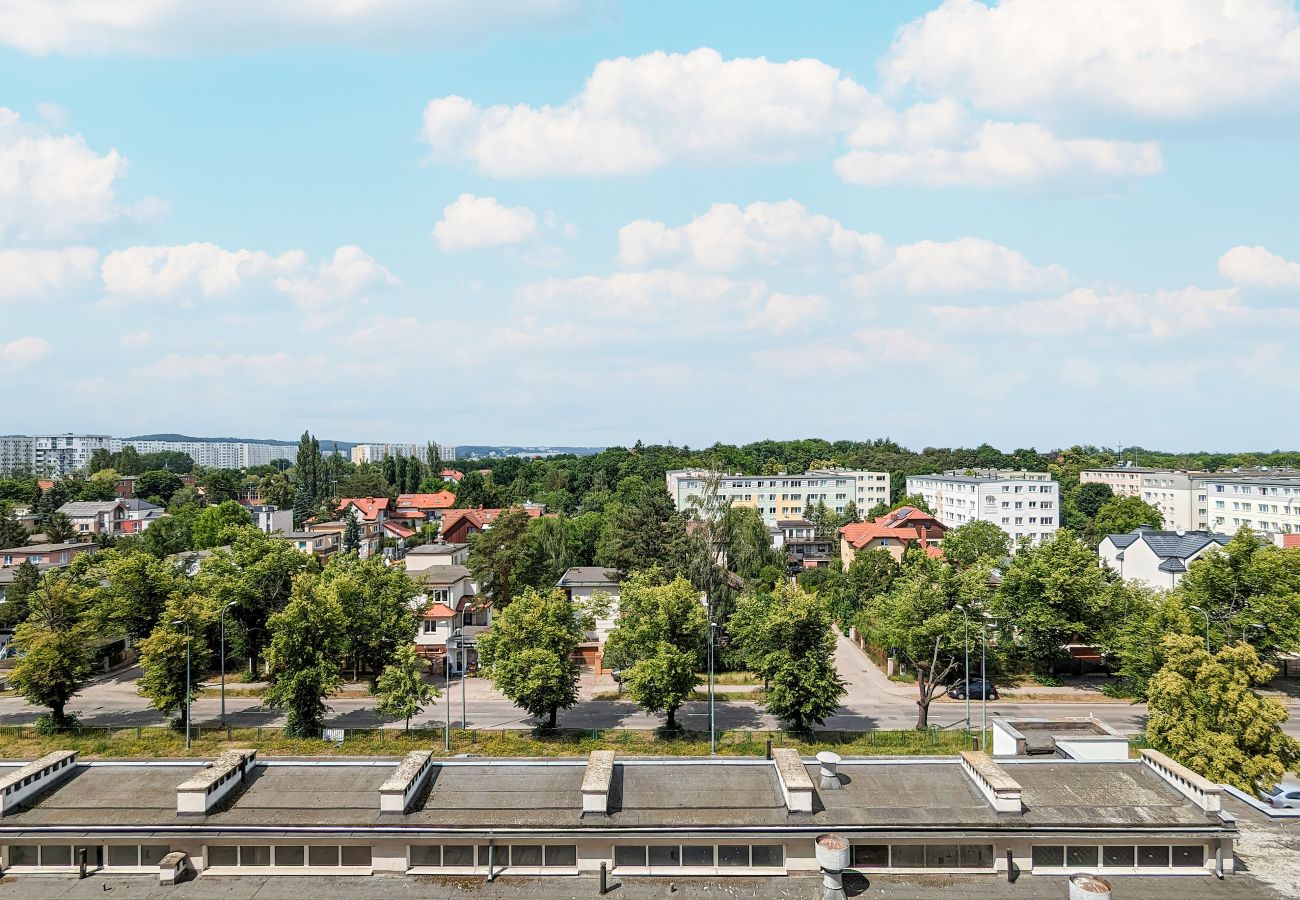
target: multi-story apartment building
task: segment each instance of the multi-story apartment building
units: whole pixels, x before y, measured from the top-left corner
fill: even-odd
[[[32,469],[39,474],[56,477],[63,476],[87,467],[93,452],[98,449],[113,450],[113,440],[109,435],[69,434],[58,435],[37,435],[33,439]]]
[[[1108,485],[1116,496],[1141,496],[1142,478],[1144,474],[1167,471],[1140,467],[1111,467],[1096,469],[1084,469],[1079,472],[1079,483],[1098,483]]]
[[[1207,473],[1199,472],[1194,473],[1164,470],[1151,470],[1142,474],[1140,498],[1160,511],[1162,518],[1162,528],[1168,531],[1205,531],[1209,525],[1206,486]]]
[[[1001,527],[1015,542],[1039,543],[1052,537],[1058,526],[1060,509],[1059,486],[1049,473],[1021,471],[973,471],[953,472],[907,477],[906,494],[921,496],[939,522],[949,528],[978,520],[989,521]]]
[[[802,474],[760,475],[724,474],[719,479],[718,496],[736,506],[744,506],[756,508],[767,525],[774,525],[777,521],[801,518],[808,503],[823,503],[832,511],[842,513],[851,500],[861,516],[879,503],[889,503],[889,473],[834,468],[814,470]],[[705,488],[704,481],[711,474],[703,470],[673,470],[666,473],[667,489],[677,509],[684,510],[693,507],[692,497],[698,497]]]
[[[8,474],[19,468],[29,468],[33,465],[34,440],[31,436],[15,435],[2,435],[0,439],[0,475]]]
[[[378,462],[388,456],[406,456],[425,460],[427,455],[427,444],[397,443],[360,443],[353,446],[351,453],[351,461],[355,464]],[[451,461],[456,459],[456,448],[451,445],[440,445],[438,445],[439,457],[444,461]]]
[[[120,439],[114,449],[129,445],[134,446],[138,453],[179,452],[189,455],[196,465],[211,468],[236,469],[268,464],[277,459],[294,460],[298,446],[293,443],[268,443],[237,441],[191,440],[158,440]]]
[[[1300,534],[1300,475],[1268,475],[1262,472],[1249,474],[1227,473],[1205,476],[1203,487],[1207,500],[1208,514],[1211,530],[1230,534],[1243,526],[1256,531],[1278,534]]]

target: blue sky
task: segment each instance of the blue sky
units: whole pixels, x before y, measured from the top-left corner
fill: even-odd
[[[655,4],[610,0],[363,0],[230,2],[217,11],[175,0],[82,5],[70,0],[0,0],[0,380],[16,398],[1,431],[156,431],[286,437],[307,429],[338,439],[577,444],[890,436],[912,445],[1062,446],[1077,442],[1216,449],[1294,447],[1300,314],[1300,174],[1300,16],[1293,0],[1212,0],[823,3],[797,14],[784,3]]]

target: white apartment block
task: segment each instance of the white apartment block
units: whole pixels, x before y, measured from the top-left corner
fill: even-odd
[[[834,468],[814,470],[802,474],[760,475],[727,474],[722,476],[718,489],[720,496],[735,505],[756,508],[767,525],[774,525],[777,521],[801,518],[807,503],[824,503],[832,511],[842,513],[851,500],[861,517],[877,504],[890,502],[890,478],[888,473]],[[692,507],[691,497],[701,495],[704,480],[710,473],[703,470],[673,470],[666,473],[666,487],[677,509],[686,510]]]
[[[33,465],[34,440],[31,436],[13,435],[0,436],[0,475],[8,474],[19,468],[29,468]]]
[[[63,476],[87,467],[93,452],[98,449],[113,450],[113,440],[109,435],[69,434],[57,435],[37,435],[33,438],[32,469],[39,474],[54,477]]]
[[[184,441],[124,439],[115,442],[117,450],[126,445],[134,446],[138,453],[180,452],[189,455],[196,465],[209,468],[238,469],[268,464],[277,459],[294,460],[298,445],[289,443],[277,444],[249,442],[191,440]]]
[[[1203,490],[1208,499],[1208,514],[1213,531],[1230,534],[1243,526],[1258,532],[1267,532],[1275,534],[1300,534],[1300,475],[1261,475],[1247,476],[1231,473],[1204,476]]]
[[[1020,471],[998,471],[967,474],[954,472],[907,477],[906,494],[921,496],[939,521],[950,529],[978,519],[999,525],[1017,544],[1024,542],[1035,544],[1051,538],[1058,526],[1060,509],[1059,484],[1047,473]]]
[[[399,443],[360,443],[353,446],[351,453],[351,461],[356,464],[380,462],[386,457],[404,456],[417,458],[427,462],[427,444]],[[454,445],[440,445],[438,449],[440,460],[453,462],[456,458],[456,449]]]
[[[1162,529],[1169,531],[1209,531],[1206,485],[1207,474],[1156,470],[1152,470],[1141,475],[1141,499],[1158,509],[1162,516]]]
[[[1137,467],[1112,467],[1100,469],[1085,469],[1080,471],[1079,476],[1080,483],[1098,483],[1108,485],[1115,496],[1141,496],[1142,476],[1159,470]]]

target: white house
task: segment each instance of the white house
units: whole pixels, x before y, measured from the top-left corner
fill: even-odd
[[[1037,544],[1050,539],[1057,530],[1060,512],[1059,485],[1048,473],[998,470],[994,471],[951,472],[907,477],[906,494],[922,496],[937,521],[950,529],[972,521],[981,520],[995,523],[1017,543]]]
[[[1098,552],[1103,565],[1118,573],[1124,581],[1141,582],[1156,588],[1173,588],[1179,583],[1193,561],[1226,544],[1230,540],[1228,536],[1206,532],[1162,531],[1143,526],[1127,534],[1107,535],[1101,542]]]
[[[556,584],[573,602],[589,610],[599,593],[607,597],[605,608],[598,611],[594,629],[588,632],[585,643],[579,648],[585,664],[597,664],[597,657],[617,619],[622,574],[616,570],[602,567],[570,567]]]
[[[408,572],[420,572],[435,566],[464,566],[468,563],[469,552],[468,543],[431,543],[414,547],[408,550],[405,557],[405,567]]]
[[[270,534],[278,531],[287,533],[293,530],[293,514],[291,510],[284,510],[272,505],[256,505],[247,507],[253,518],[255,526],[264,533]]]
[[[437,661],[450,660],[451,674],[458,674],[477,663],[476,638],[491,625],[491,604],[477,592],[468,569],[458,565],[435,565],[414,574],[413,578],[424,591],[412,601],[417,605],[427,605],[414,640],[418,651],[425,657]]]

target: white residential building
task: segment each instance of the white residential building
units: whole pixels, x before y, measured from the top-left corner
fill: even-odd
[[[109,435],[69,434],[56,435],[37,435],[33,439],[32,469],[39,474],[54,477],[63,476],[87,467],[93,452],[98,449],[112,451],[114,441]]]
[[[1140,498],[1160,511],[1162,516],[1162,528],[1168,531],[1202,531],[1210,527],[1207,502],[1206,479],[1212,477],[1204,473],[1193,473],[1163,470],[1152,470],[1142,474]]]
[[[287,533],[293,531],[293,515],[292,510],[282,509],[272,505],[254,505],[247,508],[253,518],[255,526],[264,533],[271,534],[277,532]]]
[[[31,436],[15,435],[2,435],[0,439],[0,475],[8,474],[19,468],[30,468],[33,464],[34,440]]]
[[[1258,532],[1268,532],[1274,534],[1300,534],[1300,475],[1280,475],[1224,473],[1205,477],[1203,488],[1207,501],[1210,526],[1216,532],[1231,533],[1244,526]]]
[[[1140,496],[1142,488],[1142,475],[1166,470],[1161,470],[1139,467],[1120,467],[1080,470],[1079,483],[1099,483],[1109,486],[1115,496]]]
[[[241,441],[191,440],[156,440],[120,439],[115,441],[114,451],[128,445],[134,446],[138,453],[180,452],[189,455],[196,465],[210,468],[237,469],[269,464],[277,459],[292,460],[296,457],[297,445],[293,443],[266,443]]]
[[[842,513],[851,500],[861,516],[878,504],[890,502],[890,477],[888,473],[834,468],[814,470],[802,474],[760,475],[725,474],[721,476],[718,491],[721,498],[730,500],[733,506],[756,508],[766,525],[774,525],[777,521],[802,518],[806,504],[823,502],[832,511]],[[704,489],[704,479],[711,474],[704,470],[671,470],[666,473],[667,490],[678,511],[692,508],[692,497],[698,497]]]
[[[451,674],[458,674],[477,662],[476,638],[491,626],[492,605],[479,596],[469,570],[460,565],[434,565],[417,573],[414,579],[423,591],[412,602],[425,608],[414,641],[420,654],[444,665],[438,666],[445,672],[445,662],[450,661]]]
[[[351,461],[355,464],[378,462],[389,456],[401,456],[414,457],[424,461],[427,456],[427,444],[399,443],[360,443],[353,446],[351,453]],[[440,459],[444,461],[453,461],[456,457],[456,450],[454,445],[437,445]]]
[[[1016,542],[1039,543],[1052,537],[1058,527],[1060,511],[1059,485],[1048,473],[1021,471],[987,471],[967,473],[954,472],[907,477],[906,494],[921,496],[937,520],[948,528],[954,528],[971,521],[981,520],[995,523]]]

